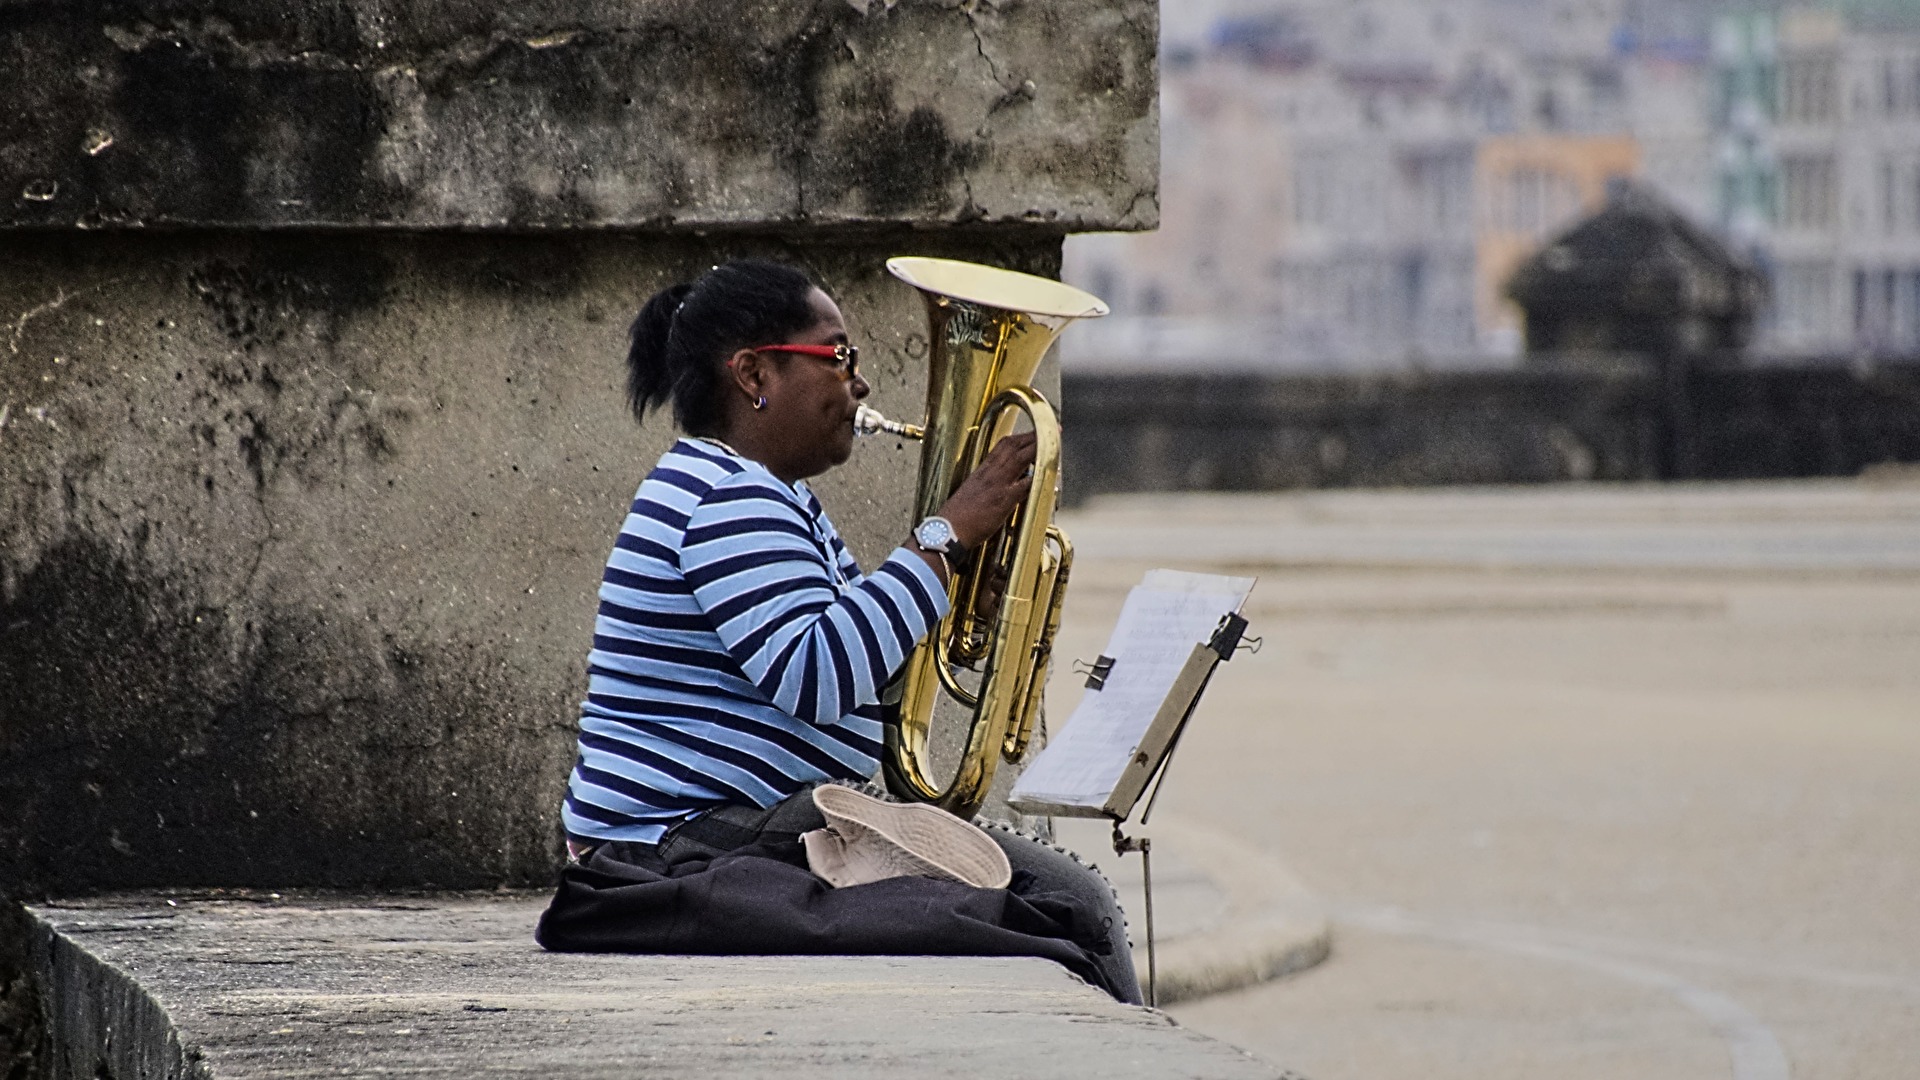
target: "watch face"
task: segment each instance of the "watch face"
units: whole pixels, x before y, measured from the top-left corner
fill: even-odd
[[[943,519],[938,517],[925,520],[915,530],[916,539],[922,547],[932,550],[944,552],[950,548],[954,539],[954,535],[951,525]]]

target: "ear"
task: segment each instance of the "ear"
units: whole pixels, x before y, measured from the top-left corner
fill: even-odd
[[[726,369],[733,384],[751,401],[762,397],[769,373],[769,366],[763,354],[747,349],[743,349],[736,352],[726,363]]]

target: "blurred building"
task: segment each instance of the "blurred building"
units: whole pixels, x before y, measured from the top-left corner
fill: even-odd
[[[1606,208],[1557,237],[1514,269],[1504,290],[1524,309],[1528,356],[1551,364],[1592,355],[1634,354],[1651,361],[1660,373],[1676,379],[1697,368],[1728,365],[1749,344],[1754,316],[1765,300],[1765,286],[1756,270],[1718,238],[1651,191],[1626,183],[1610,194]]]
[[[1508,334],[1518,336],[1523,329],[1518,313],[1506,295],[1507,283],[1521,263],[1541,249],[1542,243],[1569,224],[1604,206],[1610,189],[1640,170],[1640,145],[1632,137],[1533,134],[1489,137],[1480,141],[1475,163],[1475,180],[1482,199],[1475,238],[1476,322],[1484,337],[1499,335],[1503,353]]]
[[[1068,336],[1069,363],[1115,368],[1222,367],[1350,371],[1510,364],[1520,351],[1520,314],[1502,294],[1506,275],[1545,240],[1604,205],[1610,181],[1637,176],[1685,211],[1708,216],[1716,204],[1707,8],[1683,3],[1363,0],[1352,2],[1223,5],[1203,29],[1168,20],[1163,69],[1162,230],[1149,236],[1078,237],[1068,245],[1068,275],[1113,302],[1115,315]]]
[[[1715,27],[1719,98],[1716,116],[1722,159],[1718,223],[1768,271],[1774,303],[1759,342],[1760,351],[1789,355],[1913,355],[1920,350],[1920,35],[1912,13],[1895,7],[1728,16]]]

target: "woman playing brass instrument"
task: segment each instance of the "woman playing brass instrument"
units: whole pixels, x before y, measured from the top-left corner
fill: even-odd
[[[826,825],[810,794],[817,784],[871,779],[882,747],[881,697],[911,650],[947,612],[949,563],[1002,528],[1026,493],[1034,442],[1022,434],[1001,440],[941,509],[870,573],[861,572],[806,481],[850,458],[856,410],[870,391],[837,304],[798,270],[768,262],[732,262],[654,295],[632,324],[627,397],[637,419],[668,404],[683,434],[639,486],[604,572],[574,766],[561,812],[573,865],[541,927],[541,941],[550,948],[643,951],[1022,953],[1029,951],[1011,937],[969,938],[981,912],[1031,931],[1035,911],[1078,921],[1093,979],[1123,1001],[1140,1001],[1117,902],[1105,880],[1060,850],[1005,829],[986,830],[1011,863],[1016,898],[947,881],[897,879],[837,891],[742,858],[750,854],[806,864],[794,837]],[[737,910],[737,925],[696,941],[660,939],[635,925],[660,916],[664,903],[676,918]],[[921,909],[934,893],[954,905],[958,920],[919,939],[897,927],[863,925]],[[787,913],[765,907],[778,888],[777,908],[804,906],[801,924],[841,929],[796,941],[764,929]],[[636,885],[653,890],[644,904],[614,902]],[[756,897],[724,884],[763,881],[775,881]]]

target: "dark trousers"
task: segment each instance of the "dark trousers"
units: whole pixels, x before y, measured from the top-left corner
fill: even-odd
[[[1106,956],[1093,958],[1121,1001],[1136,1005],[1143,1002],[1128,943],[1124,916],[1114,889],[1101,873],[1066,850],[995,823],[981,822],[983,830],[1006,854],[1013,871],[1031,873],[1038,891],[1067,894],[1105,927],[1111,948]],[[605,845],[606,854],[619,861],[642,866],[664,866],[691,857],[714,857],[765,841],[793,841],[800,834],[827,826],[814,803],[810,787],[766,809],[733,805],[716,808],[671,828],[658,846],[618,842]]]

